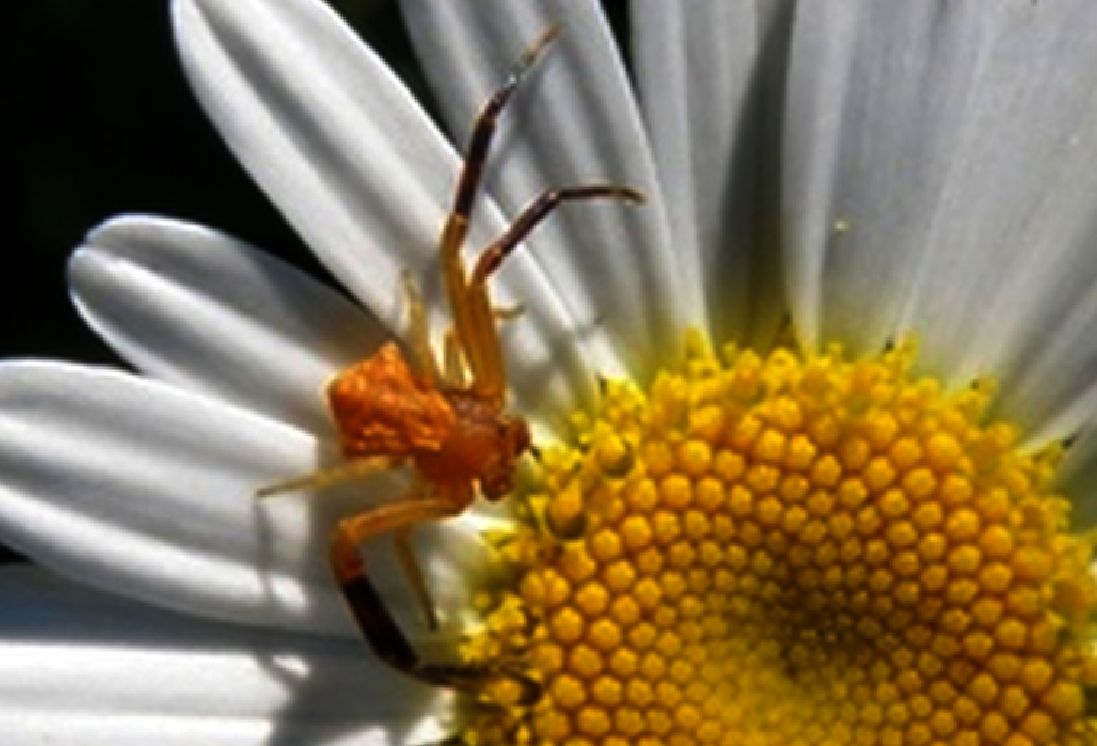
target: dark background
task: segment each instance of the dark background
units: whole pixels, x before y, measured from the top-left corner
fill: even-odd
[[[67,296],[63,270],[68,256],[88,229],[109,216],[125,212],[150,212],[193,220],[223,229],[287,257],[311,270],[320,271],[298,240],[238,166],[194,100],[177,61],[166,0],[16,0],[14,25],[3,44],[7,128],[10,132],[8,180],[15,187],[4,208],[12,213],[5,222],[15,230],[5,243],[5,265],[0,276],[0,355],[59,357],[91,361],[115,361],[111,352],[77,320]],[[336,0],[332,4],[367,38],[423,99],[426,95],[394,3],[381,0]]]
[[[122,363],[78,318],[67,294],[64,269],[69,255],[89,229],[108,217],[127,212],[163,214],[214,226],[249,240],[323,277],[324,272],[231,156],[193,98],[176,57],[167,0],[16,0],[7,7],[14,9],[14,25],[8,28],[0,53],[4,82],[8,196],[3,200],[4,224],[12,229],[4,242],[0,279],[0,358],[40,357],[115,364]],[[395,4],[384,0],[336,0],[331,4],[378,50],[421,97],[426,97],[425,84],[415,65]],[[0,562],[21,559],[0,543]]]
[[[235,162],[192,97],[178,63],[170,28],[168,0],[15,0],[6,6],[15,13],[0,49],[0,75],[4,75],[4,120],[8,133],[5,175],[7,197],[0,202],[8,232],[0,268],[0,358],[41,357],[121,364],[111,351],[81,324],[67,296],[64,264],[87,230],[111,215],[128,212],[163,214],[214,226],[258,245],[321,277],[326,274]],[[393,0],[328,0],[388,62],[432,113],[436,111],[414,57]],[[608,3],[618,28],[623,16],[623,3]],[[0,562],[20,559],[0,544]]]

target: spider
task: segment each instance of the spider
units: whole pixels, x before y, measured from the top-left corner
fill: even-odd
[[[611,198],[639,204],[644,196],[633,188],[609,184],[593,184],[546,190],[529,203],[503,233],[480,253],[469,274],[460,255],[468,232],[469,218],[498,118],[525,75],[560,33],[556,25],[541,34],[527,49],[501,87],[493,92],[474,121],[468,151],[457,181],[454,201],[439,238],[441,269],[453,325],[444,338],[443,362],[434,359],[423,301],[405,271],[403,281],[410,319],[409,344],[413,366],[396,343],[387,342],[372,356],[335,375],[325,391],[346,460],[332,467],[258,490],[260,496],[302,489],[321,489],[408,464],[413,468],[412,484],[401,500],[368,509],[339,521],[332,534],[330,560],[339,585],[360,631],[377,656],[398,670],[434,686],[472,689],[493,673],[480,667],[423,661],[396,622],[370,580],[360,550],[369,539],[389,532],[394,538],[397,557],[432,630],[437,628],[437,617],[423,575],[408,538],[415,524],[454,517],[467,509],[479,494],[489,501],[499,501],[511,491],[514,464],[532,445],[527,421],[504,411],[506,379],[497,328],[497,319],[515,314],[491,305],[486,282],[535,227],[564,201]]]

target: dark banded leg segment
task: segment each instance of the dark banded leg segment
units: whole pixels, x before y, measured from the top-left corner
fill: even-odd
[[[503,84],[492,93],[474,121],[467,152],[454,197],[453,214],[467,220],[471,212],[491,143],[497,128],[498,118],[523,78],[560,33],[560,26],[554,25],[545,30],[526,50]]]
[[[502,367],[493,319],[477,319],[468,296],[468,285],[461,253],[467,235],[469,220],[482,177],[490,146],[497,129],[499,117],[523,78],[559,33],[559,27],[553,26],[541,34],[527,50],[502,86],[494,91],[474,121],[465,158],[455,191],[453,205],[440,236],[440,252],[445,290],[450,303],[456,334],[464,357],[472,374],[474,390],[488,398],[501,398],[505,387],[502,378]]]
[[[377,657],[393,667],[429,685],[466,690],[474,689],[483,684],[490,672],[476,667],[453,664],[435,664],[422,661],[390,614],[383,600],[368,577],[363,572],[339,578],[340,586],[360,630]]]
[[[379,533],[397,530],[425,520],[435,520],[451,516],[458,512],[448,500],[425,499],[386,505],[340,521],[332,535],[331,560],[335,576],[359,629],[377,657],[396,669],[427,684],[476,693],[497,676],[506,676],[523,686],[522,700],[532,703],[542,695],[540,686],[520,673],[498,668],[463,664],[433,663],[422,660],[394,619],[368,576],[359,548],[363,541]]]
[[[456,665],[437,665],[423,662],[393,618],[368,576],[360,551],[361,544],[371,537],[383,532],[400,530],[424,520],[435,520],[454,515],[454,506],[442,500],[414,500],[387,505],[341,520],[332,535],[331,558],[334,573],[358,627],[376,655],[395,668],[432,685],[468,689],[483,680],[487,672]]]
[[[529,234],[563,202],[608,198],[639,204],[644,201],[644,195],[638,190],[627,186],[594,184],[551,189],[542,193],[529,203],[501,236],[480,253],[470,278],[470,292],[485,294],[484,287],[489,276],[499,268],[505,259]]]
[[[643,202],[644,195],[634,188],[616,185],[595,184],[567,187],[545,191],[529,203],[501,236],[480,253],[463,291],[465,300],[461,308],[461,314],[468,328],[477,334],[461,342],[472,360],[480,362],[474,366],[476,392],[488,397],[502,397],[505,386],[505,375],[496,326],[496,309],[491,305],[486,286],[487,280],[534,229],[564,202],[594,199],[616,199],[636,204]]]

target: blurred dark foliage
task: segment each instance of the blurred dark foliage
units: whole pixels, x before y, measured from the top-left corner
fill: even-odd
[[[122,364],[112,352],[80,322],[68,298],[65,280],[66,260],[88,229],[114,214],[129,212],[161,214],[208,224],[248,240],[321,277],[327,275],[233,159],[197,105],[183,77],[172,40],[167,0],[16,0],[7,6],[15,15],[0,51],[4,80],[8,197],[1,202],[6,225],[14,229],[4,243],[4,267],[0,271],[0,356],[61,358],[93,363]],[[389,63],[433,114],[434,109],[393,0],[330,0],[332,4]],[[623,23],[624,3],[608,3],[616,27]],[[19,556],[0,545],[0,561],[16,561]]]

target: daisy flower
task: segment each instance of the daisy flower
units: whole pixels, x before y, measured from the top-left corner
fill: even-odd
[[[742,744],[1090,744],[1094,739],[1096,583],[1092,571],[1097,402],[1095,380],[1097,144],[1097,7],[1088,1],[631,3],[632,84],[602,11],[594,3],[403,0],[402,11],[454,137],[464,144],[477,111],[533,39],[557,22],[565,32],[503,114],[468,244],[484,247],[545,187],[592,182],[632,185],[648,196],[644,208],[579,204],[553,214],[491,280],[493,301],[524,313],[500,323],[511,409],[531,421],[538,449],[500,510],[478,507],[413,534],[441,626],[431,631],[384,540],[365,547],[384,604],[424,660],[461,662],[495,674],[487,684],[454,690],[425,686],[378,662],[357,636],[327,562],[328,538],[337,519],[402,494],[399,473],[349,488],[256,501],[256,489],[337,460],[339,443],[323,393],[325,382],[403,331],[402,271],[421,281],[434,328],[447,326],[436,246],[462,159],[391,72],[318,0],[173,0],[172,12],[183,65],[200,101],[236,156],[357,303],[238,240],[199,226],[146,216],[119,217],[92,231],[71,262],[71,290],[82,315],[143,375],[58,362],[10,361],[0,366],[0,538],[51,569],[133,601],[73,589],[30,570],[4,574],[0,594],[15,611],[2,625],[0,724],[15,743],[409,743]]]

